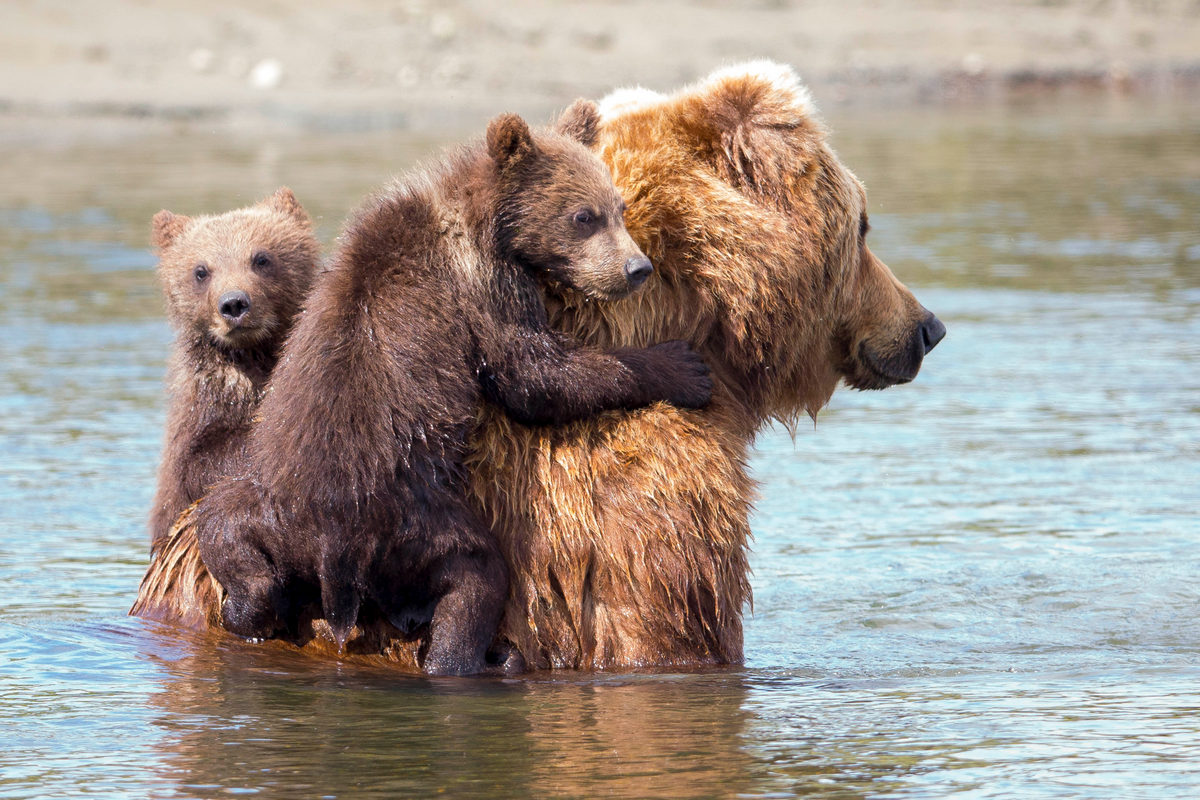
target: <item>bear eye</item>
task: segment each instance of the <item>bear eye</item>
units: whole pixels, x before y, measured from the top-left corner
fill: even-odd
[[[870,229],[869,221],[866,214],[863,214],[860,218],[859,235],[861,240],[865,238]]]
[[[589,209],[583,209],[575,212],[572,218],[573,223],[581,229],[585,230],[589,229],[595,225],[597,220],[595,212]]]
[[[254,254],[251,259],[251,266],[257,269],[264,269],[269,268],[272,264],[271,257],[267,252],[259,251]]]
[[[198,264],[194,270],[194,276],[197,283],[203,283],[209,276],[209,271],[205,264]]]

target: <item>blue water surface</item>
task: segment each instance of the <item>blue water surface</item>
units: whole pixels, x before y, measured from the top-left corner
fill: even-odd
[[[875,393],[839,392],[817,423],[764,430],[752,465],[762,489],[754,517],[754,608],[746,613],[746,666],[694,674],[542,675],[520,680],[427,680],[305,659],[284,648],[193,634],[125,617],[148,557],[145,527],[163,423],[163,368],[169,338],[146,245],[149,216],[163,204],[186,212],[234,207],[288,182],[309,204],[327,241],[356,199],[428,149],[423,143],[383,146],[379,135],[274,140],[270,165],[242,174],[263,143],[194,133],[20,154],[33,178],[0,194],[0,797],[593,797],[1195,797],[1200,779],[1200,331],[1200,116],[1172,107],[1107,104],[846,116],[831,120],[834,144],[871,190],[872,247],[950,328],[914,384]],[[181,167],[173,156],[179,147],[198,155]]]

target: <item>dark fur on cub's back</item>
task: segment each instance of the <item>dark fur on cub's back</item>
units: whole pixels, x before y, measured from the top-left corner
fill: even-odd
[[[158,548],[178,515],[221,477],[240,471],[252,421],[280,349],[318,268],[319,248],[307,214],[286,186],[256,205],[218,215],[190,218],[161,210],[153,219],[153,238],[160,255],[159,273],[167,303],[167,314],[176,335],[169,362],[168,381],[171,398],[163,454],[150,521],[152,546]],[[221,298],[238,300],[237,314],[221,312]]]
[[[222,611],[225,627],[249,637],[292,631],[304,607],[317,601],[340,645],[350,636],[361,609],[382,616],[404,632],[430,626],[422,667],[428,672],[479,672],[507,591],[507,571],[490,531],[468,504],[464,461],[481,402],[489,400],[523,423],[556,425],[607,409],[634,408],[663,399],[694,408],[707,402],[711,386],[704,364],[678,341],[647,349],[597,350],[550,331],[538,280],[556,281],[601,298],[629,292],[629,265],[646,261],[621,223],[623,205],[604,166],[580,142],[549,131],[533,133],[518,116],[493,119],[485,142],[457,149],[445,159],[370,199],[347,226],[331,269],[322,274],[276,370],[251,441],[247,477],[221,483],[197,508],[193,517],[204,561],[229,594]],[[595,106],[577,102],[559,124],[570,131],[596,131]]]

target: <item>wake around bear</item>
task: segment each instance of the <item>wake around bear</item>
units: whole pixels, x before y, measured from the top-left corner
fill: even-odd
[[[403,632],[429,628],[421,666],[429,674],[468,674],[482,671],[508,591],[508,572],[493,533],[467,501],[465,461],[471,431],[485,401],[526,425],[562,425],[609,409],[633,410],[661,400],[692,409],[707,404],[712,386],[705,365],[684,342],[605,350],[581,344],[549,327],[540,284],[559,283],[603,301],[622,297],[643,284],[653,268],[623,227],[624,205],[605,166],[592,152],[598,120],[595,104],[579,101],[566,112],[554,131],[533,131],[516,115],[502,115],[489,124],[485,141],[466,146],[370,199],[351,221],[329,268],[320,274],[270,379],[239,464],[230,464],[191,513],[204,561],[227,594],[221,609],[224,627],[245,637],[260,638],[295,630],[303,613],[317,605],[341,647],[359,620],[381,617]],[[211,335],[216,351],[227,342]]]

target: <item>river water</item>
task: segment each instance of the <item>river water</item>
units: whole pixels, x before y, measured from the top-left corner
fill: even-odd
[[[0,797],[579,797],[1195,797],[1200,785],[1200,106],[1101,99],[964,109],[845,113],[830,120],[835,147],[869,187],[873,248],[950,329],[914,384],[878,393],[839,392],[817,424],[763,432],[753,467],[763,490],[754,521],[754,611],[747,614],[745,667],[697,674],[541,675],[519,680],[426,680],[306,660],[283,649],[186,634],[125,616],[148,557],[145,527],[163,421],[162,369],[169,339],[147,244],[150,215],[162,206],[184,213],[224,210],[291,184],[330,243],[345,212],[365,193],[436,147],[436,142],[399,134],[218,136],[192,127],[138,138],[12,138],[0,203]]]

